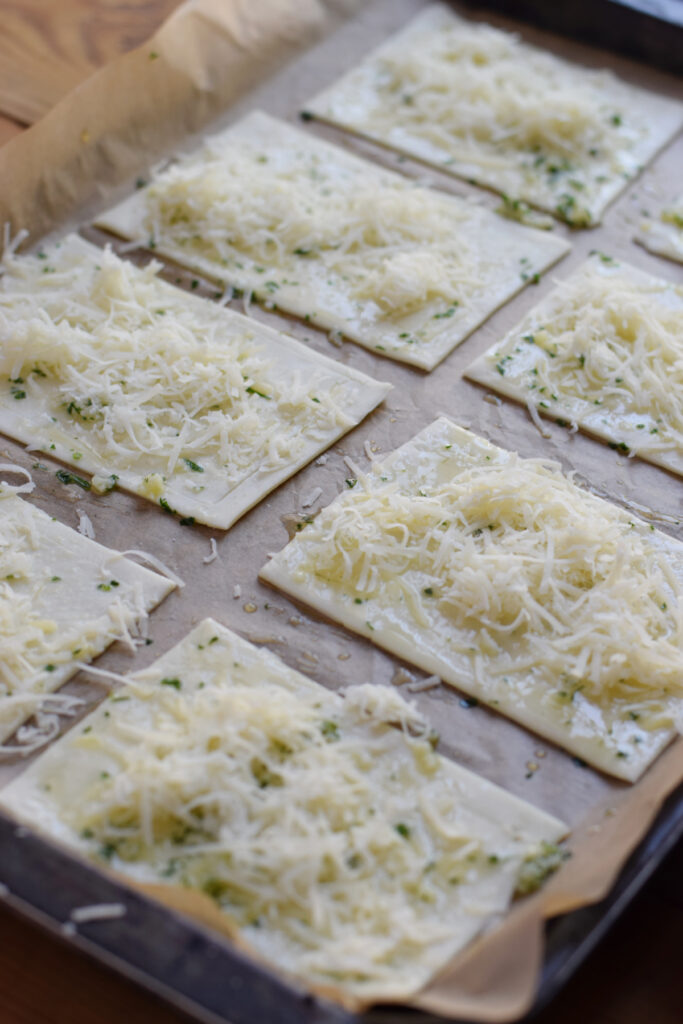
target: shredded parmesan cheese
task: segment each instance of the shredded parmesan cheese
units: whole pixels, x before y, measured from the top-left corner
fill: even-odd
[[[567,243],[506,222],[481,207],[411,182],[260,113],[255,113],[206,142],[198,152],[182,159],[123,204],[99,219],[98,223],[125,236],[131,233],[154,241],[154,250],[222,281],[229,281],[267,303],[316,323],[330,332],[330,340],[339,344],[343,334],[378,352],[430,369],[495,309],[525,284],[519,270],[522,260],[531,278],[565,253]]]
[[[322,487],[317,486],[302,499],[301,504],[301,508],[308,508],[314,505],[323,492]]]
[[[26,478],[24,483],[19,485],[6,484],[0,483],[0,493],[9,490],[12,494],[31,493],[35,488],[35,484],[29,471],[23,467],[12,463],[2,463],[0,466],[0,473],[4,473],[23,476]]]
[[[95,472],[94,488],[104,492],[119,483],[191,521],[197,520],[225,528],[261,497],[351,427],[382,399],[389,387],[323,358],[294,341],[158,280],[159,264],[138,268],[73,236],[45,253],[7,260],[0,284],[0,427],[15,437],[35,440],[82,471]],[[71,474],[72,481],[89,488],[91,482]]]
[[[76,509],[79,521],[77,528],[78,532],[87,538],[93,540],[95,539],[95,531],[90,517],[81,509]]]
[[[485,24],[466,21],[441,4],[425,11],[306,107],[315,115],[382,142],[461,177],[479,182],[504,194],[504,215],[523,220],[527,201],[581,228],[598,222],[606,206],[683,123],[683,110],[678,103],[623,83],[611,73],[577,66],[520,41],[520,37]]]
[[[680,326],[683,309],[683,288],[618,262],[603,254],[597,254],[539,303],[500,343],[494,345],[466,371],[468,377],[524,402],[539,429],[539,412],[570,428],[576,425],[607,440],[612,447],[626,454],[635,454],[683,475],[683,341]]]
[[[210,539],[210,551],[209,555],[205,556],[202,560],[204,564],[210,564],[216,560],[219,556],[216,542],[215,538],[211,537]]]
[[[391,688],[366,684],[348,689],[345,698],[318,685],[208,619],[172,651],[128,683],[2,793],[1,804],[98,861],[137,880],[183,886],[207,894],[238,929],[248,945],[280,969],[374,999],[414,992],[454,953],[505,910],[526,863],[566,831],[557,821],[434,753],[426,720]],[[72,912],[72,921],[102,919],[102,909],[88,908]]]
[[[131,641],[146,619],[148,610],[160,601],[173,587],[165,580],[67,528],[17,496],[16,492],[30,487],[26,484],[16,489],[0,484],[0,741],[8,737],[29,715],[36,715],[36,725],[26,726],[16,739],[24,747],[42,744],[58,730],[57,713],[70,713],[76,705],[73,698],[58,699],[48,695],[76,672],[79,663],[100,653],[117,638]]]
[[[102,903],[98,904],[86,905],[73,908],[70,914],[70,920],[76,924],[89,923],[95,921],[109,920],[121,918],[126,915],[126,907],[121,903]]]
[[[506,453],[444,419],[438,420],[319,514],[261,573],[263,577],[401,655],[515,717],[617,775],[634,778],[670,737],[675,718],[683,707],[683,546],[576,486],[555,465]]]
[[[410,682],[406,685],[406,691],[413,693],[417,693],[422,692],[439,687],[442,681],[439,675],[432,675],[420,681]]]

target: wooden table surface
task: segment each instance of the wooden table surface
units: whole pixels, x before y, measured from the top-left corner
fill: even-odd
[[[33,122],[100,64],[144,41],[180,0],[0,0],[0,146]],[[683,939],[683,846],[678,846],[600,948],[580,970],[556,1002],[536,1018],[537,1024],[679,1024],[683,1023],[683,983],[678,961]],[[0,906],[0,1024],[143,1024],[180,1024],[188,1019],[125,980]]]

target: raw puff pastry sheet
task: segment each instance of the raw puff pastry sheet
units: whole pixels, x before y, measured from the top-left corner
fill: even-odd
[[[97,219],[97,224],[124,237],[153,245],[155,251],[214,279],[256,295],[266,303],[348,337],[381,354],[430,370],[495,310],[570,249],[565,240],[510,222],[471,202],[419,185],[257,111],[207,141],[197,152],[183,158],[121,204]]]
[[[1,793],[0,806],[90,858],[136,880],[192,888],[212,897],[257,955],[316,984],[335,985],[366,999],[400,999],[416,990],[457,951],[505,912],[516,886],[533,888],[559,856],[553,845],[567,832],[563,823],[433,752],[424,718],[393,689],[368,684],[350,688],[343,697],[320,686],[213,621],[205,620],[161,659],[133,678]]]
[[[305,105],[308,112],[473,182],[544,209],[579,228],[599,223],[606,207],[683,124],[683,106],[673,100],[629,85],[610,73],[572,64],[540,49],[522,43],[516,35],[462,19],[441,4],[423,12],[338,81]]]
[[[94,489],[106,490],[118,484],[187,519],[225,529],[271,491],[363,419],[386,395],[391,387],[314,352],[288,336],[157,279],[158,263],[141,269],[72,235],[62,243],[35,255],[8,260],[0,284],[0,431],[95,475]]]
[[[681,680],[683,676],[683,545],[581,489],[563,476],[557,464],[519,458],[441,417],[381,462],[323,511],[260,571],[261,578],[383,647],[488,704],[610,774],[634,781],[670,740],[681,717]]]
[[[79,662],[89,661],[118,639],[130,637],[152,609],[175,587],[173,582],[66,527],[18,496],[10,486],[0,482],[0,742],[8,738],[21,723],[46,705],[46,696],[60,687],[78,670]]]

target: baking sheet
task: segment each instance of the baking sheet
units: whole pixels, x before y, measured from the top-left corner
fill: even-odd
[[[324,464],[312,464],[277,490],[226,533],[200,527],[184,527],[144,501],[117,491],[101,496],[59,483],[54,476],[58,463],[0,438],[0,455],[32,470],[37,487],[32,500],[69,525],[77,526],[76,504],[91,517],[98,541],[120,549],[143,548],[165,561],[188,584],[150,617],[152,644],[133,656],[116,648],[96,663],[119,672],[145,667],[206,615],[212,615],[253,642],[265,644],[288,663],[333,689],[370,680],[390,685],[408,671],[417,679],[421,674],[341,628],[323,621],[257,580],[258,568],[285,543],[294,518],[327,504],[342,489],[349,472],[344,456],[367,467],[366,443],[377,456],[393,450],[442,412],[498,443],[528,456],[546,455],[556,459],[603,495],[625,504],[683,540],[681,483],[661,469],[624,457],[596,441],[548,424],[551,437],[543,441],[523,409],[510,402],[487,401],[485,391],[461,377],[463,369],[521,318],[525,312],[595,248],[673,281],[682,281],[681,270],[634,245],[630,239],[641,210],[680,191],[683,141],[679,136],[609,210],[602,227],[581,233],[555,228],[570,238],[574,249],[558,266],[511,301],[429,375],[382,358],[347,341],[339,346],[308,325],[251,307],[252,315],[305,341],[313,348],[395,386],[384,405],[329,452]],[[179,9],[151,44],[103,69],[60,103],[44,120],[0,150],[0,220],[31,228],[34,240],[47,231],[79,223],[127,193],[148,166],[210,121],[216,129],[257,107],[292,120],[308,99],[425,5],[418,0],[377,0],[274,76],[273,63],[296,52],[302,41],[340,21],[339,4],[331,16],[319,3],[261,0],[257,18],[246,3],[206,1]],[[575,829],[572,859],[539,895],[516,906],[499,931],[481,941],[414,1000],[414,1005],[441,1013],[491,1021],[516,1019],[532,1002],[542,955],[543,917],[601,897],[648,826],[665,795],[683,778],[683,740],[672,746],[635,788],[610,780],[484,707],[464,707],[456,690],[444,687],[414,697],[440,729],[442,752],[570,823]],[[681,85],[663,74],[524,27],[523,38],[591,66],[608,66],[633,83],[681,97]],[[451,191],[495,207],[497,198],[335,130],[309,123],[307,130]],[[77,680],[67,688],[94,702],[103,693],[101,686]],[[0,785],[21,771],[25,761],[0,765]],[[171,267],[164,276],[189,288],[193,276]],[[210,536],[217,540],[219,558],[205,566]],[[312,510],[302,501],[318,486],[323,491]],[[102,241],[106,236],[90,229],[86,236]],[[510,22],[489,16],[487,20],[510,28]],[[249,88],[266,73],[272,76],[256,88]],[[212,295],[215,288],[202,286],[197,292]]]

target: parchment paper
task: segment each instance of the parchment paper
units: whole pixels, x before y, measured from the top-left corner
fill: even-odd
[[[115,548],[144,548],[160,558],[187,581],[184,592],[172,594],[150,620],[153,643],[135,655],[113,648],[97,665],[126,673],[148,665],[206,615],[212,615],[253,642],[266,644],[288,663],[333,689],[370,680],[388,685],[421,673],[257,582],[257,572],[271,553],[284,545],[292,515],[315,512],[340,492],[349,473],[344,455],[367,467],[365,441],[379,457],[407,440],[442,411],[497,443],[528,456],[552,456],[601,494],[630,507],[676,537],[683,538],[681,482],[661,469],[624,457],[596,441],[547,423],[551,438],[543,441],[520,406],[500,402],[461,377],[462,370],[595,248],[666,278],[683,281],[680,269],[632,244],[631,237],[641,211],[680,192],[683,141],[679,136],[610,209],[601,228],[570,235],[574,250],[535,287],[529,287],[501,310],[430,374],[391,361],[346,341],[339,348],[311,326],[254,308],[251,315],[288,331],[320,351],[396,386],[386,403],[321,460],[297,474],[224,534],[201,527],[185,528],[143,500],[115,491],[101,497],[55,481],[55,462],[0,438],[0,455],[32,469],[38,487],[31,500],[71,526],[78,524],[77,507],[90,515],[98,540]],[[175,149],[191,147],[192,135],[210,122],[212,131],[256,107],[292,119],[308,99],[424,5],[418,0],[376,0],[333,31],[353,4],[326,6],[313,0],[201,0],[178,9],[149,44],[102,69],[62,101],[38,124],[0,149],[0,220],[31,231],[31,239],[80,224],[130,191],[149,166]],[[602,898],[666,797],[683,779],[683,739],[671,746],[635,787],[620,783],[576,764],[569,756],[485,707],[464,708],[456,691],[445,686],[414,697],[441,732],[441,751],[571,824],[573,856],[539,894],[516,905],[501,927],[480,939],[414,998],[411,1004],[450,1016],[485,1021],[517,1020],[533,1001],[543,952],[543,918]],[[588,65],[610,67],[630,81],[680,98],[681,86],[670,77],[619,58],[490,16],[488,21],[519,29],[525,39]],[[498,205],[496,197],[334,130],[310,123],[307,129],[393,167],[490,206]],[[194,894],[156,887],[153,894],[230,934],[230,925]],[[103,692],[83,676],[67,688],[94,703]],[[19,772],[26,760],[0,765],[0,785]],[[173,267],[164,275],[186,287],[194,276]],[[211,535],[217,540],[219,558],[204,566]],[[301,503],[317,486],[323,489],[312,510]],[[298,59],[274,75],[273,67],[298,51]],[[303,50],[313,35],[327,32],[322,42]],[[198,292],[211,296],[216,289],[202,285]],[[89,230],[87,236],[103,242],[103,234]]]

